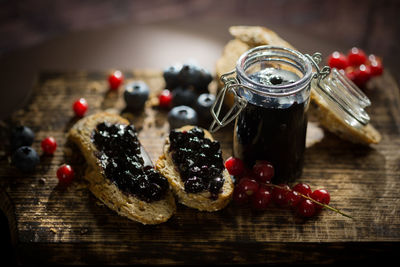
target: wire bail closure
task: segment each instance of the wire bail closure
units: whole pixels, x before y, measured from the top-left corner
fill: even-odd
[[[235,69],[222,75],[220,79],[224,85],[217,95],[216,99],[214,103],[211,108],[211,113],[214,120],[213,121],[209,129],[210,132],[213,133],[217,131],[221,128],[227,125],[237,117],[240,113],[247,105],[247,100],[239,95],[237,91],[239,88],[243,88],[254,92],[254,89],[245,85],[241,84],[236,77],[236,71]],[[312,63],[316,70],[311,79],[317,79],[318,86],[320,84],[321,80],[327,77],[330,73],[331,67],[325,66],[320,70],[319,64],[322,60],[321,53],[316,53],[312,56],[305,54],[308,60]],[[221,112],[224,99],[227,92],[230,92],[234,94],[234,104],[220,121],[219,117]]]

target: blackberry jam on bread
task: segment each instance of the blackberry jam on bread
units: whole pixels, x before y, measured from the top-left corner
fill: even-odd
[[[224,166],[219,142],[214,140],[208,131],[196,126],[186,126],[172,130],[164,145],[163,154],[156,163],[156,167],[168,180],[174,193],[177,197],[179,202],[189,207],[204,211],[216,211],[225,207],[231,199],[234,186],[229,174]]]
[[[85,178],[89,183],[89,190],[107,206],[121,215],[143,224],[157,224],[167,221],[176,211],[175,201],[166,178],[154,169],[150,160],[140,143],[134,126],[129,124],[127,120],[117,115],[102,112],[81,119],[69,130],[69,138],[78,145],[88,163]]]

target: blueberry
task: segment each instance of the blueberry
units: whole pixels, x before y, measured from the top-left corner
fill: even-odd
[[[39,157],[36,151],[32,148],[28,146],[24,146],[20,147],[13,153],[12,158],[12,163],[15,167],[21,171],[26,172],[30,172],[34,170],[36,166],[39,162]]]
[[[186,106],[178,106],[171,109],[171,110],[168,114],[168,120],[171,129],[181,127],[185,125],[196,125],[198,121],[197,114],[195,110],[190,107]]]
[[[179,74],[181,70],[182,66],[180,65],[173,65],[164,70],[163,75],[164,79],[166,83],[166,88],[171,90],[179,86]]]
[[[193,106],[196,100],[197,96],[197,95],[192,89],[188,88],[181,87],[177,87],[172,91],[173,99],[172,97],[173,106],[178,106],[182,105],[189,106]]]
[[[206,93],[202,93],[197,99],[196,103],[194,107],[199,116],[199,122],[200,122],[202,126],[208,126],[212,123],[213,118],[211,114],[211,108],[215,101],[215,95]]]
[[[187,179],[184,183],[185,191],[191,193],[197,193],[202,191],[206,189],[204,184],[202,178],[194,176]]]
[[[199,74],[198,79],[194,85],[194,86],[199,93],[207,93],[208,91],[208,86],[211,82],[213,79],[211,73],[204,69],[200,69],[200,73]]]
[[[124,98],[128,109],[134,111],[142,110],[149,96],[150,91],[148,86],[145,82],[141,81],[135,81],[130,83],[125,86],[124,94]]]
[[[223,186],[224,182],[224,179],[220,177],[217,177],[213,179],[209,182],[209,191],[213,194],[219,194],[220,190]]]
[[[34,140],[35,135],[33,131],[28,127],[26,126],[17,126],[12,130],[11,135],[11,145],[13,150],[14,150],[22,146],[31,146]]]
[[[196,66],[192,64],[184,64],[181,69],[179,73],[179,81],[180,85],[187,87],[189,86],[193,86],[200,80],[201,72],[200,74],[200,69]]]
[[[185,86],[190,86],[194,88],[197,93],[204,93],[208,92],[208,86],[209,84],[212,80],[212,76],[209,72],[204,69],[192,64],[187,64],[183,65],[179,73],[179,81],[180,85]]]

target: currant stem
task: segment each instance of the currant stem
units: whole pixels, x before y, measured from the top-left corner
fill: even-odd
[[[319,202],[307,196],[296,191],[299,195],[317,204],[326,208],[342,215],[343,216],[350,218],[354,220],[355,219],[351,216],[337,209],[325,204]],[[277,188],[289,191],[293,191],[290,189],[289,189],[282,187],[278,185],[272,184],[265,184],[268,186]]]

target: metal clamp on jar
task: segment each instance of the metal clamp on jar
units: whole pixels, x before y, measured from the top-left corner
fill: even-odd
[[[214,132],[228,124],[235,119],[233,151],[235,157],[241,158],[248,167],[252,166],[256,160],[268,160],[274,165],[275,169],[274,183],[289,182],[301,176],[302,172],[308,119],[307,112],[310,100],[311,84],[319,90],[318,94],[332,102],[343,114],[355,119],[350,123],[363,125],[369,121],[369,117],[363,109],[369,102],[368,98],[345,77],[333,69],[334,74],[330,75],[331,69],[326,66],[320,70],[321,54],[316,53],[312,56],[287,48],[271,46],[260,46],[249,50],[242,55],[237,62],[236,69],[221,76],[221,80],[224,84],[223,88],[218,94],[211,111],[214,120],[209,131]],[[235,102],[229,111],[220,120],[219,118],[224,98],[228,91],[234,94]]]

